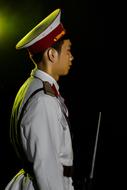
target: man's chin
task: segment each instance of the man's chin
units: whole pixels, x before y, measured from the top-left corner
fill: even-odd
[[[69,70],[65,72],[64,75],[67,75],[69,72]]]

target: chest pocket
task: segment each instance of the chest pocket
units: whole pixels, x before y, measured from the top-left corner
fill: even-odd
[[[64,99],[60,96],[59,95],[58,99],[61,110],[62,114],[61,112],[62,116],[61,114],[60,122],[63,128],[63,130],[66,130],[69,126],[69,120],[67,114],[68,114],[68,110],[64,102]]]
[[[65,113],[62,113],[61,120],[60,122],[63,128],[63,130],[66,130],[68,126],[67,115],[66,117]]]

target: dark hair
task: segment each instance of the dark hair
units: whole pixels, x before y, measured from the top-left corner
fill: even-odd
[[[54,48],[58,53],[60,53],[63,42],[65,39],[68,39],[68,37],[69,36],[65,35],[63,37],[50,47]],[[42,60],[44,52],[45,51],[37,53],[36,54],[30,55],[32,60],[37,64],[38,63]]]

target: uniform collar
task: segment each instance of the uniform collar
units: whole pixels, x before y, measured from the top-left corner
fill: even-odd
[[[59,86],[55,79],[51,76],[45,72],[36,68],[32,70],[31,75],[31,76],[36,77],[42,80],[43,81],[48,81],[51,85],[55,85],[55,86],[58,92],[59,90]]]

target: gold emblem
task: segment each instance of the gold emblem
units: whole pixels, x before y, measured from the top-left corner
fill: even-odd
[[[60,34],[57,35],[54,39],[55,42],[59,40],[57,39],[60,39],[65,33],[64,29]]]

